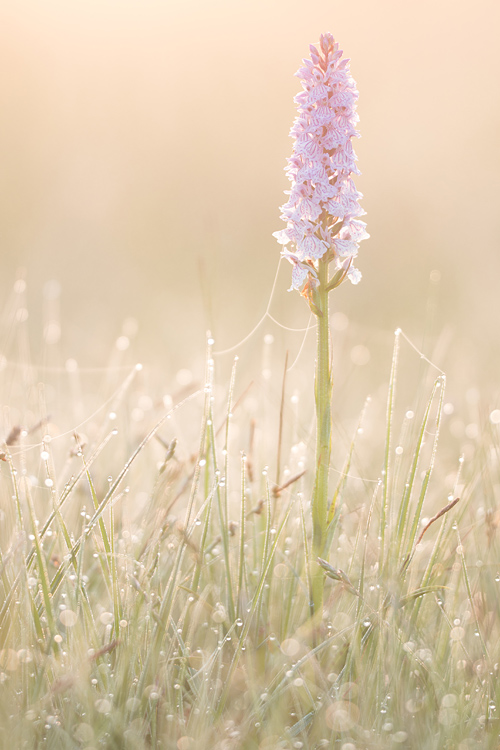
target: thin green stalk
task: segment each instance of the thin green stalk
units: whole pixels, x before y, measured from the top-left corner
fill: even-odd
[[[119,623],[122,618],[122,607],[119,589],[118,574],[116,561],[115,540],[115,533],[114,518],[113,503],[110,506],[110,551],[108,557],[108,561],[111,583],[111,587],[113,599],[114,629],[114,637],[118,638],[120,631],[120,627]]]
[[[312,606],[314,613],[321,613],[323,606],[324,577],[322,569],[317,563],[317,557],[323,557],[326,538],[328,505],[328,481],[331,450],[331,412],[332,382],[330,352],[328,304],[328,261],[320,258],[318,266],[319,285],[314,294],[314,302],[317,312],[317,352],[315,393],[316,415],[317,424],[316,431],[316,469],[312,505],[313,536],[311,568],[312,580]]]
[[[264,540],[264,546],[262,556],[262,570],[268,566],[269,555],[269,551],[271,543],[272,512],[271,505],[271,497],[269,483],[266,473],[265,481],[266,479],[266,522]],[[259,599],[256,610],[255,625],[256,629],[255,636],[258,641],[259,635],[260,624],[268,624],[268,617],[264,618],[264,622],[261,623],[261,618],[264,596],[263,594]]]
[[[43,601],[48,630],[47,637],[47,653],[49,653],[50,647],[53,644],[54,651],[58,652],[58,645],[52,640],[57,633],[56,620],[56,616],[53,604],[47,565],[38,529],[37,521],[33,501],[31,496],[29,484],[25,481],[24,486],[32,528],[32,532],[38,570],[38,575],[40,582],[41,597]]]
[[[221,513],[221,530],[227,574],[228,598],[229,612],[230,620],[233,622],[236,616],[235,613],[233,590],[231,581],[232,579],[230,568],[228,535],[229,523],[228,491],[229,475],[228,451],[230,422],[232,417],[232,409],[238,357],[235,357],[233,363],[230,382],[227,405],[227,413],[224,450],[224,469],[223,500],[223,517]]]
[[[218,469],[215,440],[215,434],[213,426],[213,412],[210,411],[211,426],[210,427],[210,442],[214,472],[219,477],[216,483],[216,498],[219,515],[221,541],[226,573],[226,585],[228,605],[228,612],[232,622],[235,618],[234,611],[235,613],[234,603],[230,562],[229,555],[229,541],[228,518],[224,511],[226,510],[221,491],[220,473]],[[224,478],[223,489],[225,489],[225,484],[226,478]]]
[[[200,459],[205,459],[204,480],[204,496],[207,505],[204,525],[199,546],[199,553],[192,579],[191,588],[194,593],[197,593],[202,569],[211,516],[212,502],[215,490],[218,484],[218,480],[216,480],[213,489],[210,491],[210,474],[209,465],[206,459],[210,456],[211,450],[212,425],[211,416],[211,397],[213,385],[213,377],[214,373],[213,362],[211,354],[211,343],[207,344],[205,379],[205,398],[200,436],[200,444],[199,451]],[[187,628],[189,625],[189,616],[187,619]],[[214,465],[214,472],[216,468]]]
[[[276,478],[276,486],[280,487],[281,467],[281,455],[283,432],[283,423],[285,402],[286,384],[286,380],[288,364],[288,350],[285,356],[285,361],[282,384],[282,390],[279,421],[278,444]]]
[[[246,509],[245,495],[246,491],[246,456],[242,453],[241,460],[241,503],[240,526],[240,544],[238,570],[238,585],[236,601],[236,613],[238,619],[240,617],[243,599],[243,589],[245,565],[245,531]]]
[[[434,436],[430,461],[422,482],[421,490],[419,498],[408,537],[407,542],[407,555],[411,554],[421,517],[422,508],[426,496],[431,475],[434,467],[437,450],[442,418],[445,388],[445,379],[443,375],[436,382],[433,390],[432,399],[439,386],[440,389],[440,395],[435,422]]]
[[[380,526],[379,537],[380,541],[379,562],[379,570],[384,570],[384,564],[389,562],[385,560],[385,548],[386,526],[388,522],[390,509],[389,507],[390,499],[390,459],[392,426],[395,401],[395,394],[397,374],[400,340],[400,328],[395,331],[395,338],[392,361],[390,380],[387,403],[386,430],[386,436],[383,477],[383,491],[380,521]]]
[[[397,546],[392,562],[395,571],[397,565],[401,562],[402,551],[406,532],[409,525],[409,514],[410,500],[415,483],[422,450],[427,433],[431,412],[437,390],[442,385],[439,378],[435,383],[430,397],[428,401],[426,409],[421,425],[410,469],[408,473],[405,489],[399,509],[395,537],[395,542]],[[411,552],[420,514],[415,516],[417,520],[414,531],[412,535],[411,543],[408,547],[408,554]],[[442,398],[443,389],[441,391],[441,402]],[[436,449],[436,436],[434,441]],[[421,502],[419,499],[419,505],[421,508]]]

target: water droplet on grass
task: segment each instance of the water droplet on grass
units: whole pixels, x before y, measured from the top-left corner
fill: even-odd
[[[495,425],[496,425],[500,424],[500,409],[495,409],[490,413],[489,418],[491,423]]]
[[[96,701],[95,701],[94,705],[96,709],[99,713],[108,714],[111,710],[112,706],[111,702],[105,699],[100,699]]]

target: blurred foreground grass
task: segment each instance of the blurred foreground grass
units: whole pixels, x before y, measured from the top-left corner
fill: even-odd
[[[127,363],[129,340],[124,332],[103,370],[87,371],[75,361],[31,363],[25,321],[17,306],[4,332],[3,359],[0,560],[0,716],[2,748],[164,748],[170,750],[308,748],[494,748],[498,747],[499,555],[499,411],[469,390],[463,406],[448,399],[444,375],[396,334],[393,356],[387,348],[383,357],[384,380],[368,400],[355,368],[367,361],[367,347],[349,339],[339,313],[333,326],[338,336],[335,397],[331,541],[323,617],[311,622],[306,561],[310,545],[310,501],[314,439],[311,359],[303,356],[283,380],[284,358],[273,353],[273,336],[254,335],[252,354],[225,370],[208,341],[204,372],[179,371],[174,389],[160,385],[148,368]]]

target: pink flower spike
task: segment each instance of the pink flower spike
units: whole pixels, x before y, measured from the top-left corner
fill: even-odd
[[[356,189],[351,176],[360,173],[355,163],[357,158],[350,139],[360,136],[355,127],[359,119],[356,110],[358,93],[349,69],[349,63],[329,32],[320,36],[319,45],[310,45],[310,59],[305,59],[296,74],[301,81],[302,91],[294,98],[298,113],[290,133],[295,145],[285,171],[291,184],[288,201],[282,208],[282,218],[287,224],[287,228],[273,234],[280,244],[288,247],[281,252],[293,265],[292,288],[301,290],[307,282],[312,289],[318,284],[318,261],[326,255],[338,267],[348,260],[350,265],[346,276],[356,285],[362,276],[352,265],[352,260],[358,255],[359,242],[368,237],[364,223],[356,219],[365,213],[358,203],[362,195]],[[343,222],[340,231],[329,232],[336,220]]]

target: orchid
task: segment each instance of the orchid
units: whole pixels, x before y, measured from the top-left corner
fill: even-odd
[[[359,119],[356,112],[357,90],[349,71],[349,60],[341,58],[343,54],[330,33],[321,36],[319,48],[310,44],[311,59],[306,59],[296,74],[301,80],[303,90],[294,98],[299,111],[290,133],[295,140],[292,154],[285,169],[292,184],[287,203],[281,207],[281,217],[286,223],[286,228],[273,233],[279,243],[285,246],[281,254],[293,265],[291,289],[311,291],[317,284],[318,260],[324,258],[334,263],[336,271],[342,270],[341,281],[346,277],[354,284],[359,282],[362,273],[352,264],[358,253],[359,242],[368,237],[365,223],[357,218],[365,213],[358,203],[362,196],[355,186],[351,175],[359,173],[351,138],[360,136],[355,127]]]
[[[362,274],[353,264],[358,253],[359,243],[368,236],[365,223],[358,218],[365,213],[359,205],[361,194],[355,187],[352,176],[359,174],[351,138],[360,136],[355,128],[359,118],[356,112],[357,90],[349,71],[349,63],[330,33],[321,36],[319,47],[310,45],[310,59],[306,59],[296,75],[301,79],[303,90],[295,98],[299,113],[290,132],[295,141],[292,155],[285,170],[291,183],[288,201],[281,209],[286,228],[273,234],[283,247],[281,255],[293,265],[291,289],[297,289],[306,299],[317,320],[317,350],[315,386],[316,438],[315,478],[311,504],[313,534],[309,575],[311,616],[321,617],[323,601],[324,571],[320,561],[327,557],[328,533],[334,518],[335,506],[328,494],[332,426],[331,422],[332,376],[329,322],[329,293],[347,278],[356,285]],[[330,277],[330,266],[333,262],[334,268]]]

